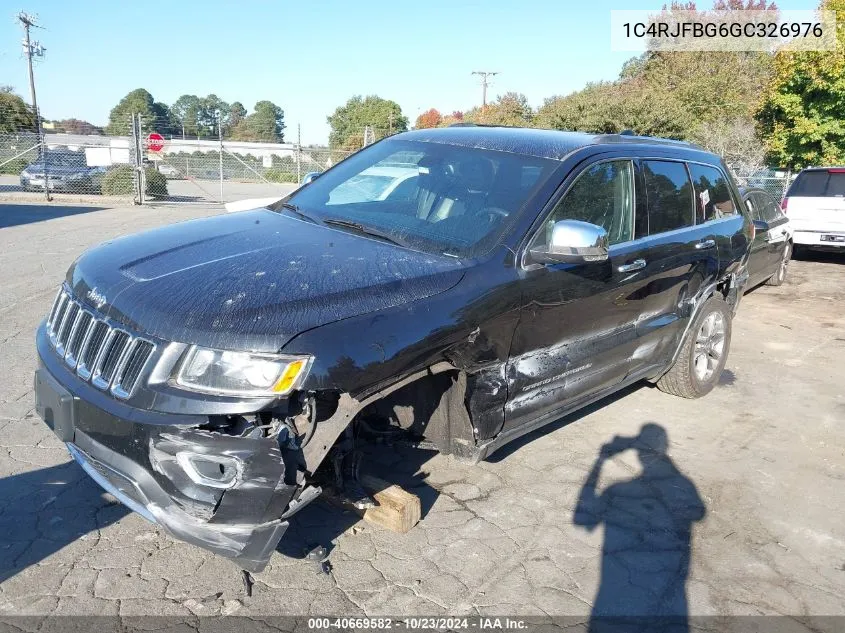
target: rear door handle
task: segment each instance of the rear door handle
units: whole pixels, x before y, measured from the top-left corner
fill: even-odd
[[[712,248],[716,246],[715,240],[711,239],[705,239],[695,244],[695,248],[700,250]]]
[[[643,259],[636,259],[629,263],[621,265],[617,267],[618,272],[623,273],[630,272],[642,269],[646,267],[646,261]]]

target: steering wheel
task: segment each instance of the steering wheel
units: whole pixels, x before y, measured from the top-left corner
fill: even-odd
[[[503,209],[496,207],[485,207],[481,213],[487,215],[489,223],[493,222],[497,219],[503,219],[509,217],[509,212]]]

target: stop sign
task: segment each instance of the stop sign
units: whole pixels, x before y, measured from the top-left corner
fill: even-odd
[[[159,152],[163,149],[164,145],[164,138],[161,134],[153,132],[148,135],[147,140],[147,147],[149,151],[155,152]]]

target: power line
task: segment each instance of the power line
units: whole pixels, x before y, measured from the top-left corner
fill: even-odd
[[[496,72],[486,71],[474,71],[470,74],[481,76],[482,96],[482,105],[486,107],[487,99],[487,89],[491,82],[487,79],[500,73]]]

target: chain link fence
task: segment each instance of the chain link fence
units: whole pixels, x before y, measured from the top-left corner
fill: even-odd
[[[190,138],[157,133],[173,124],[128,114],[120,135],[88,135],[45,132],[41,135],[27,130],[11,133],[0,133],[0,199],[31,199],[39,193],[49,198],[70,199],[81,196],[107,196],[139,204],[160,203],[219,203],[252,198],[282,197],[296,187],[308,173],[323,171],[355,152],[262,139],[260,133],[250,140],[229,139],[222,135]]]
[[[785,195],[789,187],[794,180],[797,174],[788,169],[780,170],[765,168],[751,170],[733,170],[733,175],[738,184],[743,187],[763,189],[773,196],[776,200],[780,201]]]
[[[307,173],[323,171],[390,131],[368,127],[362,133],[361,143],[345,149],[333,149],[284,142],[280,132],[256,130],[248,139],[231,138],[223,123],[215,128],[214,120],[200,135],[170,134],[176,129],[173,122],[129,114],[121,123],[118,135],[89,135],[46,132],[42,134],[26,129],[10,133],[0,133],[0,198],[41,194],[47,197],[106,196],[136,203],[196,203],[213,204],[256,198],[282,197],[300,184]],[[733,173],[740,186],[764,189],[780,201],[796,175],[789,170],[740,168],[734,165]]]
[[[324,171],[349,155],[354,151],[334,150],[323,147],[308,147],[285,141],[277,129],[251,129],[248,138],[236,138],[230,122],[211,120],[201,133],[193,135],[166,133],[175,129],[172,121],[140,117],[135,128],[140,130],[143,161],[146,173],[153,172],[164,177],[167,191],[166,201],[171,203],[212,202],[216,203],[255,198],[282,197],[300,184],[307,173]]]
[[[108,196],[123,199],[129,202],[136,198],[135,171],[131,157],[130,139],[124,138],[94,137],[78,137],[70,135],[24,133],[0,134],[0,196],[6,199],[27,200],[40,193],[49,200],[56,196],[70,201],[81,196]]]

